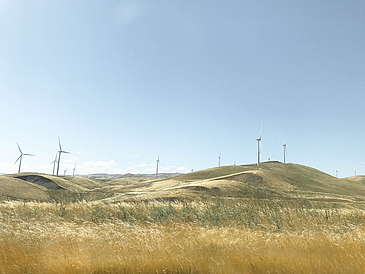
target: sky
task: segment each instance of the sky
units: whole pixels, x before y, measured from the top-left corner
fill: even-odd
[[[313,167],[334,176],[337,168],[341,177],[365,174],[365,0],[249,1],[242,0],[202,1],[142,1],[62,0],[42,1],[0,0],[0,173],[16,173],[19,165],[14,163],[19,156],[18,143],[23,152],[37,155],[23,157],[22,172],[51,173],[60,138],[63,149],[72,153],[61,155],[60,174],[70,175],[75,165],[77,174],[106,173],[155,173],[156,159],[160,158],[160,172],[189,172],[215,167],[221,154],[221,165],[240,165],[257,163],[257,140],[262,125],[262,160],[283,161],[283,143],[287,140],[287,162]]]

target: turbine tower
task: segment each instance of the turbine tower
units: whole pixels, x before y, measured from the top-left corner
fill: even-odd
[[[218,162],[218,167],[220,167],[221,156],[221,152],[218,157],[219,161]]]
[[[76,162],[75,165],[73,169],[73,177],[75,177],[76,166]]]
[[[360,170],[357,170],[353,167],[355,173],[355,177],[357,175],[356,172]]]
[[[257,163],[257,167],[261,166],[260,165],[260,144],[262,149],[261,138],[263,124],[261,127],[260,133],[260,137],[257,139],[256,139],[258,142],[258,148]]]
[[[156,173],[155,177],[157,180],[158,175],[158,171],[160,160],[159,159],[159,155],[158,158],[156,161],[157,162],[156,167]]]
[[[340,168],[338,169],[334,169],[336,172],[336,176],[338,179],[338,176]]]
[[[287,153],[286,142],[287,144],[287,139],[286,137],[285,143],[283,145],[284,152],[283,155],[283,163],[285,164],[286,163],[285,158]]]
[[[65,176],[67,169],[67,167],[64,171],[64,176]]]
[[[36,156],[32,154],[27,154],[23,153],[18,143],[17,144],[18,148],[21,154],[20,155],[17,160],[16,160],[14,164],[19,161],[19,167],[18,172],[19,174],[21,169],[22,157],[25,156]]]
[[[61,145],[60,140],[58,137],[59,143],[59,147],[58,156],[57,167],[57,171],[56,175],[57,177],[59,173],[59,169],[61,154],[63,153],[70,154],[70,152],[64,151],[63,152]]]
[[[55,169],[55,165],[58,161],[57,160],[57,154],[56,152],[55,160],[50,163],[51,164],[53,164],[53,171],[52,175],[54,175]]]

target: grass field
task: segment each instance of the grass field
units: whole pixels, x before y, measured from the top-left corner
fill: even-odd
[[[28,173],[0,176],[0,273],[67,273],[297,273],[365,273],[365,179],[361,176],[339,179],[309,167],[293,164],[284,164],[277,162],[265,162],[258,168],[254,165],[213,168],[170,178],[125,178],[100,180],[75,177],[56,177],[44,174]]]
[[[310,201],[303,199],[280,200],[248,199],[211,199],[207,201],[153,202],[103,204],[99,202],[61,203],[42,203],[6,202],[0,204],[0,273],[365,273],[365,211],[359,207]]]

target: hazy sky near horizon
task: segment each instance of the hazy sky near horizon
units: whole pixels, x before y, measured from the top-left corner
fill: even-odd
[[[355,167],[357,174],[365,174],[365,22],[365,0],[340,1],[336,0],[312,1],[111,1],[40,1],[0,0],[0,173],[16,173],[19,166],[13,164],[19,155],[16,141],[25,153],[34,153],[37,157],[23,157],[22,171],[51,173],[53,160],[58,149],[58,136],[64,150],[70,151],[71,155],[62,155],[60,173],[67,168],[70,175],[76,162],[78,174],[103,172],[112,173],[154,173],[158,154],[161,161],[160,172],[188,172],[217,166],[220,152],[222,165],[248,164],[257,162],[257,141],[262,123],[263,160],[283,160],[283,144],[287,138],[288,162],[307,165],[333,175],[335,168],[340,168],[339,177],[353,176]]]

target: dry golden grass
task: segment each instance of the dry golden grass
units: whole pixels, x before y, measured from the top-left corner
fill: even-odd
[[[334,208],[334,204],[310,203],[306,200],[288,201],[256,200],[250,199],[238,201],[221,200],[202,202],[187,202],[165,203],[161,202],[139,203],[102,204],[94,202],[72,204],[32,203],[8,202],[0,204],[0,273],[209,273],[365,273],[365,267],[365,211],[355,208]]]

